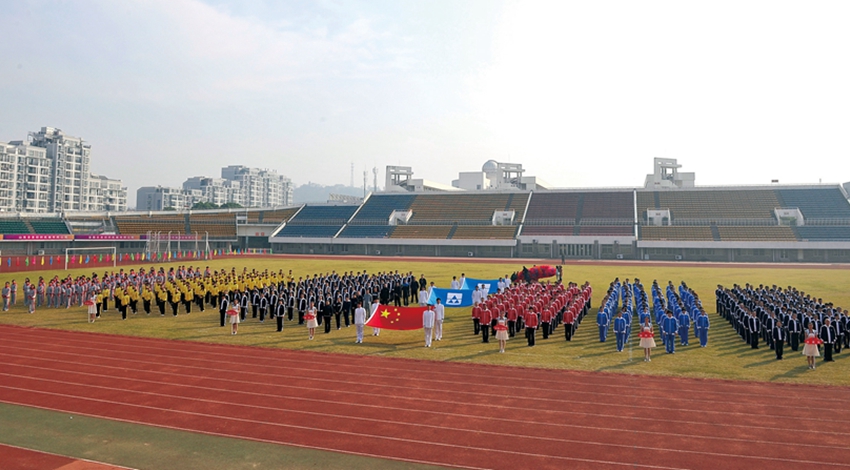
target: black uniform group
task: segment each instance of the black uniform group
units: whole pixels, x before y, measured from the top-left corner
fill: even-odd
[[[793,351],[798,351],[801,343],[806,339],[809,328],[824,344],[824,361],[829,362],[833,361],[833,353],[840,353],[841,349],[850,347],[850,334],[847,330],[850,325],[850,318],[847,311],[790,287],[784,289],[776,286],[769,287],[746,284],[745,286],[734,285],[730,290],[719,284],[716,291],[717,312],[733,326],[744,341],[751,345],[752,349],[758,349],[762,340],[776,353],[776,359],[782,359],[785,344],[789,345]]]
[[[250,307],[252,318],[258,318],[262,323],[268,315],[277,319],[277,331],[282,331],[284,317],[293,322],[297,311],[298,325],[304,324],[307,309],[316,308],[318,325],[323,325],[325,333],[329,333],[334,325],[337,330],[344,326],[349,327],[354,321],[354,311],[361,303],[367,310],[375,299],[385,305],[409,305],[417,292],[428,284],[423,273],[418,280],[412,273],[404,274],[385,272],[375,274],[347,272],[341,274],[334,272],[321,275],[317,274],[296,280],[291,276],[274,279],[270,282],[243,283],[236,289],[224,291],[218,300],[221,326],[225,326],[227,311],[232,307],[238,310],[241,320],[245,321]]]

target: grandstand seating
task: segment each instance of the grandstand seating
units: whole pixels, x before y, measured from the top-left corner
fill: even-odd
[[[580,226],[578,236],[634,236],[634,230],[633,226],[629,225],[605,226],[599,226],[592,225],[588,226]]]
[[[248,213],[247,223],[257,223],[273,225],[278,225],[289,220],[301,208],[299,207],[301,206],[281,209],[256,211]]]
[[[797,239],[791,227],[785,226],[717,226],[722,241],[796,241]]]
[[[577,209],[579,200],[583,193],[567,192],[569,193],[549,192],[535,192],[532,197],[528,208],[528,212],[525,219],[527,224],[539,220],[574,220],[577,215]]]
[[[387,224],[381,225],[348,225],[339,236],[339,238],[388,238],[395,227]]]
[[[189,220],[191,233],[196,233],[202,236],[207,234],[213,238],[220,238],[235,239],[237,235],[236,228],[236,218],[234,213],[220,212],[215,213],[194,213],[190,215]]]
[[[168,232],[172,232],[172,234],[185,234],[186,230],[186,214],[180,214],[168,215],[164,214],[153,214],[151,215],[115,216],[114,219],[119,234],[145,234],[148,232],[161,232],[163,236]]]
[[[581,219],[634,219],[633,193],[630,191],[621,191],[619,192],[590,192],[584,193]]]
[[[712,229],[708,226],[644,226],[640,228],[640,238],[644,240],[667,240],[690,241],[713,241]]]
[[[293,218],[289,222],[289,224],[306,225],[336,225],[340,227],[349,219],[356,210],[358,206],[352,205],[339,205],[315,206],[307,205]]]
[[[452,226],[436,225],[398,225],[389,237],[395,239],[447,239],[447,238],[453,227]]]
[[[792,227],[797,236],[800,240],[823,241],[828,241],[832,240],[837,241],[846,241],[850,240],[850,226],[807,226]]]
[[[572,236],[574,233],[574,225],[531,225],[525,224],[520,235],[535,236]]]
[[[638,192],[638,216],[644,218],[648,208],[669,209],[673,223],[678,219],[774,219],[774,209],[782,205],[773,190],[688,190],[679,191]]]
[[[45,219],[27,219],[27,221],[33,229],[34,233],[39,234],[68,234],[69,232],[68,227],[62,218],[47,218]]]
[[[412,224],[434,222],[458,223],[469,222],[480,222],[491,221],[494,211],[500,211],[511,210],[515,211],[515,221],[521,221],[528,198],[528,193],[450,193],[448,194],[418,194],[409,206],[413,213],[409,223]]]
[[[416,196],[412,194],[391,194],[387,195],[372,195],[363,205],[351,223],[371,221],[378,223],[380,222],[387,223],[391,214],[395,210],[405,210],[409,209]]]
[[[782,189],[776,191],[782,207],[796,207],[801,211],[805,219],[850,219],[850,204],[838,187],[816,188]]]
[[[22,220],[16,219],[8,219],[2,218],[0,221],[0,233],[5,234],[26,234],[31,233],[30,229]]]
[[[454,239],[513,239],[515,235],[517,226],[490,226],[458,226],[451,238]]]
[[[352,215],[358,206],[354,205],[319,205],[313,206],[307,205],[291,219],[286,224],[277,234],[278,237],[286,237],[305,238],[309,237],[322,238],[334,237]]]
[[[342,225],[301,225],[287,224],[284,228],[279,231],[276,236],[280,237],[303,238],[332,238],[339,230]]]

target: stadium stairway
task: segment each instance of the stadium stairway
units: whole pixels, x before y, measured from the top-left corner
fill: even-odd
[[[452,226],[447,236],[447,239],[452,239],[454,235],[457,231],[458,227],[458,223],[456,221]]]
[[[575,223],[573,229],[573,235],[577,237],[580,233],[580,224],[582,216],[585,196],[584,194],[580,194],[577,202],[576,209],[576,214]]]
[[[716,222],[711,222],[710,226],[711,230],[711,233],[714,241],[721,241],[720,233],[718,228]]]

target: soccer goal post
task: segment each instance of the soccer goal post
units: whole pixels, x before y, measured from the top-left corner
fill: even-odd
[[[79,256],[84,257],[88,256],[88,257],[104,255],[108,255],[113,267],[117,267],[117,251],[115,247],[90,247],[86,248],[65,248],[65,264],[64,269],[69,270],[69,264],[74,264],[78,267],[84,267],[86,263],[74,262],[73,257]]]

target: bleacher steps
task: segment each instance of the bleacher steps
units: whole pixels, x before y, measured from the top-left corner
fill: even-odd
[[[452,227],[448,234],[446,238],[448,239],[452,239],[454,235],[458,228],[458,223],[455,222],[452,226]]]
[[[710,225],[712,236],[714,241],[721,241],[721,237],[716,223],[711,221]]]

